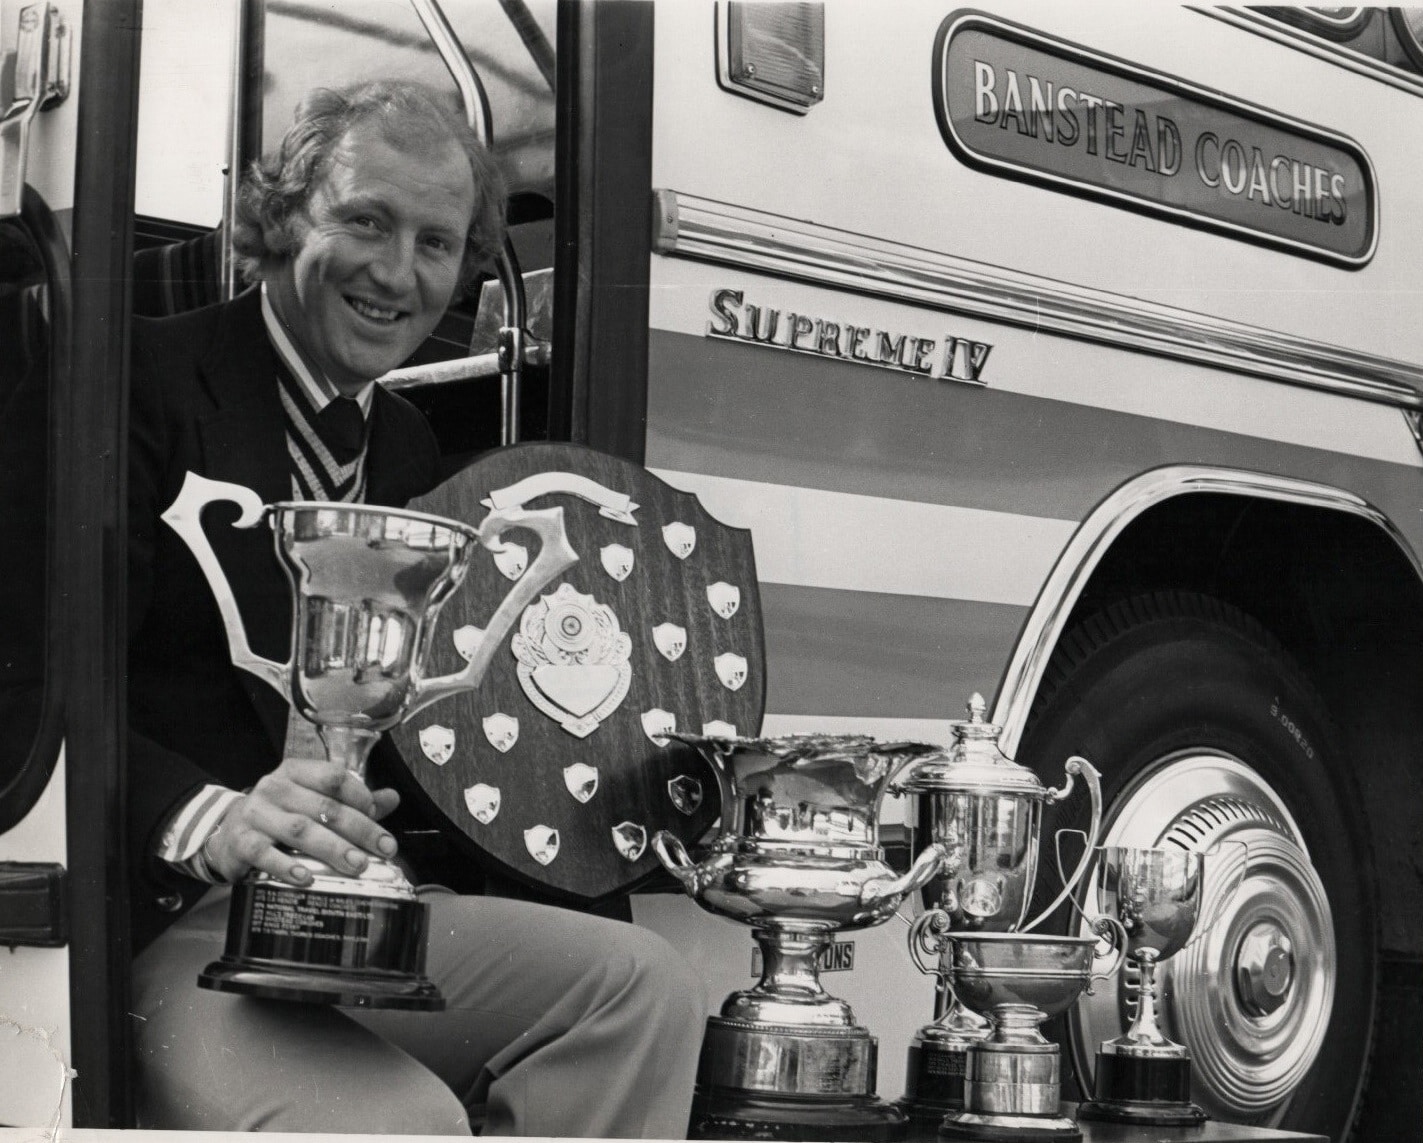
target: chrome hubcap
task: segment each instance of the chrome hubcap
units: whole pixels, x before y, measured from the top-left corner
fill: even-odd
[[[1253,1016],[1266,1016],[1276,1011],[1286,1003],[1295,972],[1292,942],[1279,924],[1266,920],[1254,926],[1244,937],[1235,957],[1235,976],[1240,1003]]]
[[[1196,750],[1164,758],[1118,798],[1100,844],[1135,846],[1180,845],[1206,854],[1204,890],[1192,942],[1158,969],[1163,1030],[1192,1051],[1194,1099],[1212,1116],[1247,1123],[1278,1123],[1292,1094],[1321,1052],[1333,1001],[1336,960],[1330,907],[1298,829],[1284,803],[1256,772],[1225,753]],[[1083,999],[1069,1018],[1071,1042],[1081,1076],[1093,1074],[1097,1044],[1118,1035],[1130,1022],[1124,979]],[[1096,904],[1089,890],[1088,910]]]

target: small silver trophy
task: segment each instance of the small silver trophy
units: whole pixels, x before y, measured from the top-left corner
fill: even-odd
[[[706,1025],[690,1137],[885,1140],[904,1137],[908,1125],[903,1112],[875,1096],[877,1043],[846,1002],[824,992],[816,962],[835,932],[870,927],[888,919],[906,896],[934,878],[948,852],[942,845],[927,846],[905,875],[895,877],[878,842],[878,807],[896,772],[912,758],[934,752],[937,748],[913,743],[881,744],[864,736],[796,735],[769,740],[670,735],[699,748],[717,773],[722,805],[721,831],[701,863],[694,863],[674,834],[659,832],[652,843],[659,858],[695,901],[710,911],[751,925],[763,957],[763,976],[753,989],[733,993]]]
[[[549,582],[579,559],[565,537],[561,509],[492,511],[476,529],[450,519],[379,507],[345,503],[285,502],[267,506],[244,486],[210,480],[189,472],[179,496],[162,517],[190,547],[214,594],[225,626],[233,663],[271,685],[319,732],[330,763],[364,778],[367,757],[381,733],[438,699],[478,687],[496,649],[522,610]],[[224,955],[199,976],[202,987],[272,998],[376,1008],[439,1010],[445,1001],[424,974],[426,910],[399,866],[373,856],[358,878],[307,858],[314,879],[301,889],[254,871],[234,887]],[[293,592],[291,658],[281,664],[252,653],[228,580],[200,524],[202,509],[218,501],[233,501],[242,511],[233,526],[247,528],[267,520]],[[538,557],[497,607],[485,631],[465,640],[466,667],[456,674],[428,679],[423,672],[439,607],[461,583],[477,543],[497,552],[502,534],[513,528],[528,529],[542,541]]]
[[[1211,928],[1238,889],[1246,867],[1242,861],[1234,884],[1224,893],[1214,916],[1205,926],[1198,926],[1206,854],[1180,848],[1109,847],[1100,848],[1095,881],[1098,907],[1118,918],[1126,936],[1126,956],[1138,969],[1137,983],[1127,989],[1136,996],[1136,1013],[1125,1033],[1100,1045],[1097,1055],[1093,1098],[1079,1106],[1078,1118],[1147,1125],[1192,1125],[1209,1118],[1191,1099],[1191,1056],[1188,1048],[1169,1039],[1158,1023],[1156,968]]]

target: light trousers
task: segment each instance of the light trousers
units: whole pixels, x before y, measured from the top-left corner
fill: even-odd
[[[438,1013],[352,1010],[247,997],[199,989],[196,975],[222,952],[230,892],[215,889],[134,961],[134,1019],[139,1079],[139,1126],[147,1128],[429,1134],[468,1134],[471,1108],[484,1113],[486,1135],[683,1138],[686,1131],[706,1008],[703,985],[661,937],[628,924],[527,902],[435,892],[421,896],[432,907],[427,972],[446,998],[447,1009]]]

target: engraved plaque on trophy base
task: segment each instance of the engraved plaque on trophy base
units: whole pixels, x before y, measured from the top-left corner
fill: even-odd
[[[1209,1116],[1190,1100],[1190,1057],[1144,1057],[1098,1051],[1094,1099],[1079,1105],[1078,1119],[1158,1126],[1187,1126],[1204,1122]]]
[[[1078,1143],[1083,1135],[1075,1120],[1060,1113],[1060,1052],[1056,1044],[985,1042],[974,1046],[969,1052],[965,1086],[965,1110],[951,1114],[939,1127],[940,1140],[1051,1140],[1055,1143]]]
[[[897,1143],[908,1138],[908,1119],[901,1110],[874,1095],[878,1042],[861,1027],[777,1027],[714,1016],[709,1019],[701,1057],[689,1133],[691,1139],[857,1140]]]
[[[946,1114],[962,1109],[964,1105],[964,1084],[969,1046],[964,1044],[945,1044],[921,1039],[911,1044],[908,1050],[905,1094],[897,1104],[912,1120],[916,1128],[927,1126],[936,1127]]]
[[[436,986],[423,975],[429,909],[411,893],[383,895],[293,887],[262,877],[245,879],[234,885],[224,955],[200,973],[199,986],[214,990],[278,999],[356,1007],[434,1011],[442,1010],[446,1005]]]

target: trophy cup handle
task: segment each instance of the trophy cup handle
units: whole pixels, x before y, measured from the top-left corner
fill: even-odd
[[[1092,993],[1091,981],[1106,980],[1115,975],[1120,968],[1128,950],[1128,935],[1123,924],[1117,918],[1104,914],[1091,919],[1084,913],[1083,918],[1099,938],[1107,937],[1109,931],[1114,954],[1109,967],[1091,974],[1087,991],[1088,995]]]
[[[943,842],[935,842],[925,848],[907,871],[898,878],[867,881],[861,888],[860,903],[867,906],[904,896],[922,888],[942,872],[949,872],[955,851]]]
[[[941,907],[924,912],[911,923],[908,938],[908,946],[912,960],[923,975],[939,976],[938,960],[946,944],[946,935],[950,927],[951,921],[949,913]],[[932,965],[926,962],[925,956],[931,956],[935,959]]]
[[[231,501],[242,510],[233,527],[250,528],[259,523],[265,514],[265,505],[254,491],[242,485],[211,480],[188,470],[178,496],[161,517],[185,542],[197,561],[215,598],[226,630],[232,663],[272,685],[290,703],[292,699],[288,667],[255,654],[250,648],[241,616],[226,575],[201,525],[201,511],[212,502]]]
[[[1201,936],[1212,929],[1219,921],[1241,888],[1248,869],[1249,853],[1248,843],[1235,839],[1225,839],[1216,843],[1203,857],[1207,857],[1219,850],[1221,846],[1230,845],[1240,846],[1244,853],[1237,872],[1229,889],[1223,894],[1209,920],[1206,924],[1198,926],[1181,951],[1191,947]]]
[[[481,523],[477,532],[480,543],[491,551],[501,550],[499,539],[509,529],[523,528],[533,532],[541,541],[540,550],[534,562],[496,609],[462,671],[455,674],[417,681],[406,717],[440,699],[478,686],[504,636],[522,612],[558,575],[578,561],[579,557],[568,541],[561,507],[533,510],[512,507],[493,509]]]
[[[680,882],[689,895],[695,899],[699,896],[702,887],[699,867],[692,860],[680,838],[666,830],[660,830],[652,837],[652,847],[663,867]]]
[[[1081,860],[1071,877],[1065,880],[1061,892],[1031,921],[1018,931],[1029,932],[1051,915],[1064,900],[1070,897],[1091,863],[1100,829],[1102,813],[1102,800],[1099,771],[1084,758],[1073,756],[1064,764],[1068,782],[1059,789],[1048,789],[1046,800],[1051,804],[1056,804],[1066,799],[1072,792],[1075,776],[1080,773],[1088,790],[1090,805],[1090,820],[1087,835],[1087,845]]]

